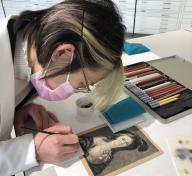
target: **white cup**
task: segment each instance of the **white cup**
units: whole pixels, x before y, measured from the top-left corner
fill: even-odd
[[[83,116],[88,116],[92,115],[95,107],[94,102],[91,98],[87,97],[79,97],[81,98],[77,99],[76,103],[77,109],[77,114]]]

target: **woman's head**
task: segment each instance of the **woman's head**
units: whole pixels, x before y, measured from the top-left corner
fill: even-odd
[[[67,74],[70,70],[71,77],[70,80],[76,89],[81,84],[85,84],[84,75],[86,75],[89,84],[96,83],[101,80],[102,80],[96,89],[95,94],[96,95],[102,98],[103,104],[113,100],[122,84],[122,66],[121,57],[124,39],[124,27],[122,24],[122,20],[114,4],[109,0],[67,0],[63,2],[44,10],[35,12],[27,11],[22,13],[17,19],[15,25],[16,30],[24,29],[24,33],[28,38],[28,46],[29,52],[34,46],[39,65],[40,64],[44,70],[51,59],[47,74],[52,80],[58,76],[60,77],[59,81],[63,81],[60,76]],[[77,74],[79,77],[77,81],[73,81],[73,77],[78,77]],[[73,59],[71,64],[70,59],[73,52]],[[82,67],[84,70],[84,74],[82,74]],[[104,102],[103,100],[106,100],[106,96],[108,101]],[[107,78],[104,82],[103,78]]]

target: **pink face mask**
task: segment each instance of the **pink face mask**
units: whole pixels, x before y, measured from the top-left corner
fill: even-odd
[[[46,82],[44,78],[43,78],[45,74],[41,71],[40,71],[31,75],[31,81],[36,90],[40,97],[49,101],[52,101],[63,100],[67,98],[73,94],[74,92],[74,90],[69,81],[69,73],[68,73],[66,81],[53,90],[49,88],[46,84]],[[73,55],[73,54],[72,53],[71,61],[72,63]],[[50,63],[50,61],[47,67],[47,69]]]
[[[54,89],[53,90],[49,88],[46,84],[45,79],[40,79],[43,77],[43,73],[41,71],[36,73],[35,72],[32,76],[31,74],[31,81],[36,90],[40,97],[42,97],[44,99],[51,101],[63,100],[67,98],[73,94],[74,93],[73,88],[68,80],[68,79],[63,83],[61,85]]]

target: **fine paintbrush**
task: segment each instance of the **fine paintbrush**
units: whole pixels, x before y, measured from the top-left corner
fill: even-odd
[[[39,130],[27,127],[21,127],[21,128],[29,130],[36,132],[45,133],[45,134],[54,135],[59,135],[57,134],[62,135],[67,134],[65,133],[61,133],[57,132],[59,133],[55,132],[50,132],[42,130]],[[78,136],[79,140],[79,142],[80,142],[82,138]]]
[[[47,131],[35,129],[27,127],[21,127],[21,128],[30,130],[31,131],[43,133],[51,135],[53,135],[57,134],[64,135],[64,133],[48,132],[49,131]]]

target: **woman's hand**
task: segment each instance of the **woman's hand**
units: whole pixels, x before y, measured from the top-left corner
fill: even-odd
[[[31,118],[36,127],[36,129],[41,130],[45,129],[51,126],[51,124],[58,122],[58,121],[55,115],[50,112],[46,111],[46,109],[41,105],[33,104],[29,104],[18,110],[15,114],[14,122],[15,130],[17,135],[23,135],[25,130],[22,127],[28,126],[25,124],[30,121]]]
[[[79,141],[77,135],[73,134],[71,127],[67,126],[56,125],[44,130],[45,131],[57,133],[62,133],[60,134],[55,134],[51,135],[43,133],[37,133],[34,138],[34,140],[36,151],[36,158],[39,162],[40,161],[51,163],[59,162],[63,160],[68,156],[72,154],[78,150],[79,148]]]

